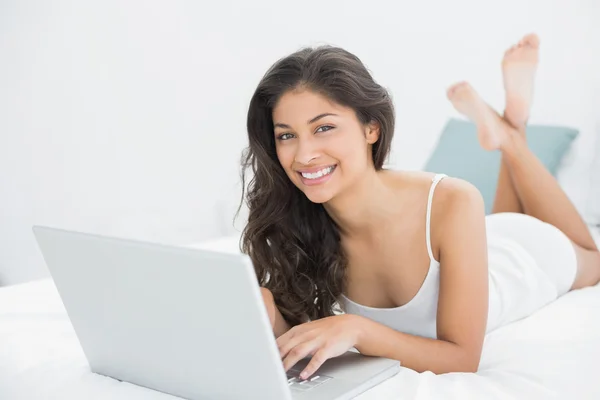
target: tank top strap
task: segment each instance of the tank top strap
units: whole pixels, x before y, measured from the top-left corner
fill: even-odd
[[[437,184],[444,178],[448,176],[444,174],[437,174],[433,177],[429,192],[428,199],[426,215],[426,236],[427,248],[429,256],[431,261],[438,262],[434,258],[431,245],[430,230],[431,211],[433,195]]]

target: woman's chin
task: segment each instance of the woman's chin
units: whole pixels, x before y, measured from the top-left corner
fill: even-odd
[[[331,200],[333,196],[332,192],[328,190],[327,191],[323,190],[317,190],[307,189],[309,190],[304,190],[304,193],[309,200],[314,203],[320,204],[325,203]]]

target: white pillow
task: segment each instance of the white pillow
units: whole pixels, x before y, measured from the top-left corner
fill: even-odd
[[[600,115],[595,131],[595,147],[594,145],[595,152],[590,171],[590,188],[588,194],[588,198],[586,212],[586,218],[589,223],[600,227]]]

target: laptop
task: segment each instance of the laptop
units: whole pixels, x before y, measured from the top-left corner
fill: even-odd
[[[305,382],[297,377],[310,358],[306,358],[286,373],[278,350],[251,261],[247,255],[191,248],[169,246],[38,226],[33,226],[34,234],[92,372],[189,400],[212,399],[258,399],[267,400],[310,399],[351,399],[399,372],[400,364],[397,360],[364,356],[353,350],[329,360]]]

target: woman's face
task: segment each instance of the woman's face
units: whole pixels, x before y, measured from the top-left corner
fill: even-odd
[[[309,90],[293,90],[284,94],[276,105],[272,113],[277,156],[282,166],[293,183],[314,203],[326,203],[357,181],[368,170],[373,168],[371,145],[378,139],[379,131],[373,124],[365,126],[360,123],[353,109],[332,102],[327,98]]]

